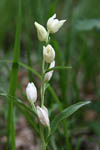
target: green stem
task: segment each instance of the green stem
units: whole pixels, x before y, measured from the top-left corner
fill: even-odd
[[[68,132],[67,121],[64,121],[64,131],[66,144],[66,148],[67,150],[71,150],[71,146],[69,140]]]
[[[46,147],[47,145],[44,138],[43,129],[41,125],[40,126],[40,132],[42,144],[42,150],[46,150]]]
[[[42,79],[41,92],[41,108],[44,104],[44,100],[45,88],[45,83],[44,79],[45,75],[45,68],[46,70],[45,61],[43,57],[42,66]],[[47,143],[46,142],[44,136],[44,131],[41,125],[40,126],[40,132],[42,143],[42,150],[46,150]],[[48,127],[48,134],[50,134],[50,127]],[[49,43],[49,39],[48,40],[46,43],[46,45]],[[48,37],[49,37],[49,33],[48,32]],[[48,65],[47,64],[47,66],[48,66]]]
[[[44,97],[45,91],[44,87],[45,81],[44,82],[45,70],[45,62],[43,58],[42,67],[42,79],[41,92],[41,108],[44,104]],[[46,150],[46,144],[44,136],[44,131],[42,126],[40,124],[40,132],[42,143],[42,150]]]
[[[36,115],[37,115],[37,111],[35,106],[33,102],[31,105],[32,109],[35,114]]]
[[[44,104],[44,91],[45,93],[44,88],[44,82],[45,84],[44,80],[44,76],[45,68],[44,70],[45,64],[45,62],[43,58],[42,67],[42,79],[41,92],[41,106],[45,105]]]

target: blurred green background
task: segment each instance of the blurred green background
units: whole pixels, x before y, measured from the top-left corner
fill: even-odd
[[[100,141],[100,116],[99,118],[100,110],[100,47],[100,0],[22,0],[22,21],[21,44],[21,52],[20,61],[34,68],[41,73],[42,49],[42,44],[38,41],[37,36],[36,30],[34,26],[34,22],[36,21],[45,26],[48,19],[50,17],[55,13],[57,14],[57,18],[62,19],[67,19],[67,21],[57,34],[51,36],[51,43],[55,49],[56,53],[56,65],[63,65],[72,66],[72,69],[67,70],[63,71],[55,71],[51,84],[62,103],[63,107],[68,106],[79,101],[91,100],[92,101],[91,105],[87,106],[79,111],[68,120],[68,124],[70,141],[74,147],[75,150],[88,150],[93,148],[87,148],[90,143],[99,145]],[[0,0],[0,62],[0,91],[8,92],[11,67],[11,64],[7,63],[2,63],[1,59],[2,60],[12,60],[17,20],[18,2],[17,0]],[[18,82],[16,95],[25,101],[25,88],[28,80],[33,81],[37,84],[38,90],[38,94],[39,92],[40,83],[38,80],[32,73],[22,68],[19,68],[18,78]],[[0,137],[3,137],[5,135],[6,117],[6,111],[7,106],[6,101],[0,100],[0,121],[0,130],[4,131],[0,133]],[[57,105],[53,97],[52,98],[49,90],[46,94],[46,105],[49,109],[52,117],[56,114],[54,110],[52,113],[52,110],[57,109]],[[65,150],[63,130],[58,130],[55,137],[56,144],[59,145],[59,150]],[[51,148],[55,145],[51,140]],[[16,109],[17,114],[19,115]],[[84,145],[85,142],[86,148]],[[38,100],[39,102],[39,95]]]

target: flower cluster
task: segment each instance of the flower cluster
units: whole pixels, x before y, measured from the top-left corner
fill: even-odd
[[[38,38],[40,41],[44,41],[47,42],[49,38],[50,37],[48,37],[50,33],[52,34],[57,32],[62,26],[66,20],[59,20],[54,18],[56,18],[56,14],[53,15],[53,16],[48,19],[47,24],[47,30],[49,31],[46,31],[46,30],[43,26],[36,22],[34,23],[37,30]]]
[[[56,33],[62,26],[66,20],[59,20],[54,18],[56,18],[56,14],[53,15],[53,16],[48,19],[47,24],[47,31],[43,26],[36,22],[34,24],[37,30],[37,34],[38,38],[41,42],[46,42],[46,46],[43,46],[43,61],[48,64],[49,64],[49,67],[43,70],[43,83],[47,84],[48,80],[49,82],[53,74],[53,70],[52,70],[48,72],[46,72],[46,69],[50,69],[54,67],[55,67],[55,51],[51,44],[49,44],[50,34]],[[47,127],[49,127],[50,126],[48,112],[47,108],[43,105],[45,104],[43,102],[40,108],[40,106],[35,107],[34,104],[36,102],[37,98],[37,90],[34,84],[35,83],[28,83],[27,87],[26,88],[26,92],[27,98],[31,104],[32,105],[34,106],[35,110],[36,113],[39,119],[41,124]],[[44,88],[42,85],[42,91],[44,90]],[[41,97],[41,101],[45,101],[43,100],[42,99],[42,95]],[[44,92],[42,92],[43,94],[44,94]],[[44,66],[43,69],[45,66],[44,64]]]

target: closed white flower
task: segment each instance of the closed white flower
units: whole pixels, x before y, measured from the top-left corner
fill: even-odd
[[[56,18],[56,14],[53,15],[53,16],[48,19],[47,24],[47,28],[49,32],[50,33],[54,33],[58,31],[62,26],[66,20],[59,20],[54,18]]]
[[[37,90],[33,82],[30,83],[29,82],[26,88],[26,92],[27,98],[28,100],[31,104],[35,102],[37,98]]]
[[[41,25],[39,23],[35,22],[34,24],[37,30],[38,39],[41,41],[43,41],[47,42],[48,40],[48,33],[45,28]]]
[[[38,106],[36,107],[37,109],[37,114],[40,121],[42,125],[47,126],[45,127],[49,127],[49,122],[48,111],[46,107],[44,106],[40,107]]]
[[[51,63],[55,58],[55,52],[53,48],[49,43],[46,47],[44,45],[43,48],[43,55],[44,59],[47,63]]]
[[[48,72],[45,74],[44,80],[47,82],[50,80],[53,74],[53,70]],[[50,65],[49,69],[55,67],[55,61],[53,61]]]

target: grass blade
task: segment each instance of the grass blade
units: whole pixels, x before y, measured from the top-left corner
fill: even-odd
[[[18,64],[20,53],[20,42],[21,26],[21,0],[19,0],[18,5],[18,13],[17,24],[18,22],[16,29],[15,41],[14,48],[14,53],[13,60],[12,69],[11,73],[10,80],[9,95],[14,96],[15,96],[16,87],[17,83],[17,78],[18,68]],[[7,150],[9,150],[9,147],[10,149],[15,150],[16,149],[15,138],[15,132],[14,117],[14,103],[13,98],[9,97],[11,98],[8,98],[8,114],[7,129]],[[10,141],[11,143],[11,148],[10,148]]]

